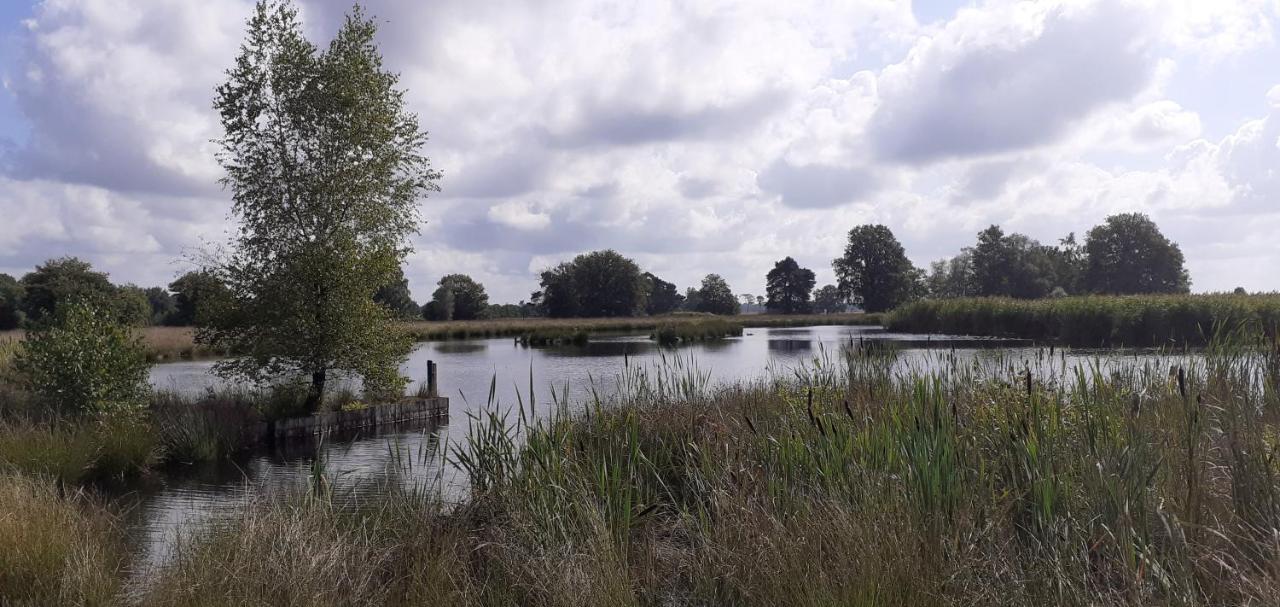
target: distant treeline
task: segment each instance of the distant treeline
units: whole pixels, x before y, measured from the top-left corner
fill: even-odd
[[[1040,298],[1092,294],[1185,294],[1191,285],[1181,250],[1145,214],[1116,214],[1089,231],[1081,243],[1070,233],[1054,245],[1044,245],[1024,235],[1006,232],[994,225],[980,232],[974,245],[963,249],[955,258],[933,262],[927,272],[913,265],[889,227],[863,224],[850,230],[843,254],[831,262],[837,282],[815,289],[815,273],[787,256],[764,275],[767,295],[735,294],[723,277],[713,273],[683,291],[613,249],[584,253],[539,273],[539,287],[527,300],[512,304],[491,304],[485,286],[464,273],[441,277],[429,301],[420,306],[413,298],[402,270],[372,298],[404,319],[422,318],[437,321],[548,317],[552,318],[654,316],[680,311],[735,315],[746,309],[781,314],[834,313],[859,308],[869,312],[883,312],[917,300],[968,297]],[[91,297],[131,325],[195,325],[203,303],[225,295],[226,289],[212,271],[188,272],[166,287],[117,286],[83,260],[67,257],[48,261],[20,279],[0,274],[0,331],[38,321],[66,297]]]
[[[50,260],[18,279],[6,274],[0,274],[0,330],[10,330],[40,322],[53,313],[60,303],[76,300],[89,301],[96,309],[107,311],[124,324],[135,326],[188,326],[194,324],[201,303],[225,294],[225,286],[209,273],[191,272],[182,275],[166,287],[140,287],[132,284],[114,285],[106,273],[95,271],[89,263],[74,257],[64,257]]]

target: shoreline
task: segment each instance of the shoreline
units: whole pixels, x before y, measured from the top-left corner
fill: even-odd
[[[401,326],[416,342],[525,337],[545,332],[583,331],[589,334],[652,331],[664,325],[688,325],[713,320],[737,324],[744,328],[795,327],[830,325],[881,326],[883,315],[863,313],[838,314],[812,314],[792,315],[758,314],[731,316],[719,316],[699,314],[680,314],[646,317],[593,318],[531,318],[454,321],[406,321]],[[154,363],[216,359],[230,356],[229,352],[209,350],[195,345],[193,327],[158,327],[137,328],[147,347],[149,360]],[[23,338],[24,330],[0,332],[0,345],[18,342]]]

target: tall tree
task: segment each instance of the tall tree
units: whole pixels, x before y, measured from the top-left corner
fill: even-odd
[[[144,292],[149,304],[151,315],[150,324],[155,325],[167,325],[176,312],[177,308],[175,300],[172,294],[162,287],[149,287]]]
[[[1039,298],[1048,295],[1059,282],[1056,271],[1053,249],[1023,235],[1014,233],[1006,235],[1000,227],[993,225],[979,233],[977,245],[972,249],[971,259],[976,294],[986,296],[999,296],[1019,298]]]
[[[586,317],[610,317],[635,315],[644,309],[647,297],[647,284],[638,265],[632,260],[612,250],[602,250],[579,255],[573,262],[574,284],[578,294],[579,314]]]
[[[847,306],[845,298],[836,285],[827,285],[818,289],[814,294],[814,306],[815,310],[823,314],[843,312]]]
[[[635,315],[645,310],[650,283],[634,261],[612,250],[600,250],[579,255],[572,260],[542,273],[542,303],[548,315],[554,317],[611,317]]]
[[[652,273],[647,272],[643,275],[648,284],[649,295],[646,305],[646,313],[650,315],[658,315],[670,313],[680,308],[684,301],[684,297],[679,292],[674,284],[663,280]]]
[[[124,324],[135,327],[148,325],[153,317],[153,311],[151,303],[145,290],[135,285],[130,284],[118,287],[112,301],[117,312],[117,318]]]
[[[119,319],[121,310],[115,298],[116,288],[105,273],[95,271],[89,263],[73,256],[49,260],[21,278],[21,285],[24,291],[23,302],[23,311],[27,319],[33,322],[39,322],[54,311],[60,304],[74,300],[88,301],[95,310],[112,311]]]
[[[413,299],[408,285],[408,281],[401,268],[397,268],[389,282],[379,287],[374,295],[374,301],[390,310],[398,317],[404,319],[417,317],[421,309]]]
[[[10,275],[0,273],[0,331],[16,329],[21,325],[25,315],[22,310],[23,287],[19,281]]]
[[[558,265],[543,271],[540,275],[540,285],[542,289],[533,298],[546,316],[557,318],[577,317],[579,313],[577,289],[574,283],[573,266],[572,262],[563,262]]]
[[[802,267],[790,256],[776,262],[774,268],[766,275],[767,308],[770,312],[786,314],[807,313],[812,310],[810,296],[816,282],[816,277],[813,271]]]
[[[197,324],[207,310],[217,307],[216,302],[227,300],[230,295],[227,287],[214,272],[207,270],[187,272],[173,281],[168,288],[174,295],[175,312],[170,316],[167,324],[178,326],[189,326]]]
[[[488,306],[488,296],[483,285],[464,274],[453,274],[442,277],[438,282],[438,287],[433,294],[429,308],[434,311],[428,316],[428,320],[473,320],[483,317]]]
[[[700,289],[695,287],[687,287],[684,297],[684,302],[681,308],[686,311],[698,311],[701,307],[702,302]]]
[[[248,23],[247,37],[226,82],[218,88],[215,103],[224,131],[218,156],[240,225],[231,253],[217,269],[233,295],[196,334],[199,340],[246,354],[216,366],[220,374],[256,380],[302,376],[310,378],[309,409],[321,405],[330,371],[340,370],[360,376],[373,397],[399,395],[406,385],[397,368],[411,346],[406,335],[393,328],[394,313],[372,300],[376,290],[392,281],[410,247],[409,237],[418,230],[418,199],[437,188],[438,174],[420,151],[427,139],[415,116],[405,109],[404,92],[397,88],[398,75],[386,71],[374,40],[377,26],[356,6],[325,50],[308,42],[291,1],[260,1]]]
[[[840,289],[846,297],[858,300],[867,312],[885,311],[918,297],[922,289],[922,272],[913,266],[906,256],[904,249],[888,227],[881,225],[863,225],[851,229],[843,256],[834,260],[833,265]]]
[[[702,281],[698,294],[697,311],[722,315],[737,315],[740,311],[740,305],[726,281],[717,274],[709,274]]]
[[[949,260],[942,260],[933,262],[927,280],[927,290],[930,297],[939,298],[950,298],[971,296],[977,293],[973,273],[973,257],[972,248],[966,248],[957,256]]]
[[[1189,291],[1190,279],[1184,265],[1184,258],[1179,246],[1165,237],[1150,218],[1140,212],[1109,216],[1103,224],[1093,228],[1087,234],[1084,247],[1087,258],[1084,282],[1090,292],[1110,294],[1160,293],[1184,293]]]

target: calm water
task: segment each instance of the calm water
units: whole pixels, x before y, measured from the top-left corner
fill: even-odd
[[[260,492],[305,486],[319,459],[324,472],[339,485],[357,491],[389,482],[414,485],[440,483],[456,489],[460,483],[439,456],[466,438],[469,413],[487,405],[492,385],[495,403],[508,408],[520,399],[529,404],[531,390],[542,413],[551,406],[553,394],[572,403],[583,403],[595,393],[610,395],[623,368],[663,365],[663,358],[691,359],[712,384],[756,379],[773,374],[790,374],[792,369],[858,340],[889,340],[900,346],[899,366],[932,366],[942,355],[1008,361],[1046,359],[1044,350],[999,341],[888,333],[879,328],[822,326],[801,328],[748,329],[742,337],[663,351],[643,335],[600,337],[583,346],[534,348],[519,346],[510,338],[420,343],[401,370],[416,381],[425,378],[428,360],[438,363],[440,395],[450,397],[450,419],[427,427],[404,428],[322,444],[292,447],[292,452],[261,454],[239,462],[185,469],[170,473],[134,494],[137,503],[132,517],[146,565],[163,562],[177,533],[188,533],[212,517],[233,512]],[[154,367],[150,378],[157,388],[194,393],[221,386],[221,380],[210,373],[211,361],[168,363]],[[1094,353],[1080,353],[1058,359],[1067,364],[1098,356]]]

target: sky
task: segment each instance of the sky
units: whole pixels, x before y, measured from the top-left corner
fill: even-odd
[[[716,271],[739,293],[763,294],[765,275],[775,261],[791,255],[828,284],[849,229],[868,222],[889,225],[918,266],[954,255],[990,223],[1051,243],[1121,212],[1146,212],[1185,253],[1194,291],[1280,290],[1280,50],[1277,39],[1280,0],[1078,0],[945,2],[792,0],[670,2],[663,0],[369,0],[364,5],[380,24],[378,43],[430,138],[425,152],[442,172],[441,191],[420,202],[424,223],[405,268],[414,296],[425,301],[442,274],[466,272],[485,284],[493,302],[519,302],[537,288],[537,272],[584,251],[613,247],[682,289]],[[162,286],[227,241],[234,227],[211,141],[221,133],[211,100],[243,37],[251,0],[4,0],[0,8],[0,272],[21,275],[46,259],[70,254],[87,259],[119,283]],[[311,39],[324,44],[351,5],[346,0],[296,0]]]

